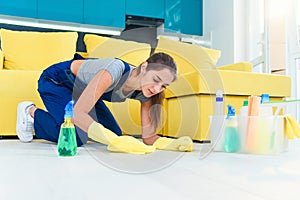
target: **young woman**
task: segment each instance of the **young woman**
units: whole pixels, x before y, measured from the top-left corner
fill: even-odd
[[[152,55],[143,63],[138,67],[134,67],[123,61],[115,58],[97,59],[85,59],[76,53],[72,60],[67,61],[55,64],[44,70],[38,82],[38,91],[47,110],[45,111],[36,107],[33,102],[22,102],[18,105],[17,122],[16,129],[19,139],[24,142],[30,142],[33,138],[34,131],[37,138],[43,139],[54,142],[58,141],[60,126],[64,120],[64,109],[66,104],[71,100],[75,100],[74,111],[74,122],[76,129],[76,136],[78,147],[86,143],[90,135],[96,135],[98,141],[105,144],[110,145],[113,139],[122,135],[122,131],[111,113],[103,101],[118,102],[125,101],[127,97],[141,102],[142,139],[145,145],[153,145],[159,149],[187,151],[191,151],[193,147],[193,143],[189,137],[180,138],[176,140],[156,135],[156,129],[160,122],[161,107],[155,104],[161,105],[164,97],[163,92],[165,88],[173,82],[176,78],[177,67],[172,57],[164,53],[157,53]]]

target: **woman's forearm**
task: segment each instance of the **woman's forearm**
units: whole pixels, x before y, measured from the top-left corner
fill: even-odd
[[[146,144],[151,145],[160,137],[156,135],[156,130],[153,124],[149,112],[150,114],[150,109],[152,105],[150,100],[141,104],[141,114],[142,130],[142,134],[143,142]]]
[[[74,117],[75,115],[74,123],[80,128],[86,132],[87,132],[90,125],[94,122],[93,118],[88,114],[92,110],[96,103],[102,95],[112,83],[112,78],[109,72],[105,70],[100,70],[97,74],[88,85],[85,89],[76,103],[74,107]]]
[[[87,132],[90,125],[94,122],[93,118],[92,118],[86,113],[77,113],[74,109],[74,124],[81,129],[86,132]]]

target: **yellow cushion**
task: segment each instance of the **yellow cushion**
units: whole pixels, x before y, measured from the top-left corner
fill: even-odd
[[[95,48],[106,40],[110,38],[109,37],[97,36],[99,35],[91,34],[85,34],[84,38],[84,42],[86,47],[87,54],[88,53],[92,52]]]
[[[114,57],[119,58],[135,66],[137,66],[144,62],[150,56],[151,48],[150,44],[143,43],[131,41],[127,41],[119,39],[112,38],[95,35],[90,34],[86,34],[84,38],[85,43],[86,47],[89,57],[96,58],[105,58]]]
[[[75,52],[84,58],[87,58],[88,57],[88,53],[86,52]]]
[[[237,71],[252,72],[252,67],[253,67],[252,63],[248,62],[239,62],[237,63],[231,64],[217,67],[218,70],[230,70]]]
[[[3,29],[0,30],[1,38],[1,47],[5,57],[4,64],[4,69],[33,70],[41,70],[55,63],[71,59],[76,51],[76,44],[78,36],[77,32],[38,32],[18,31],[14,31]]]
[[[211,69],[214,67],[220,56],[220,51],[201,47],[201,46],[185,43],[165,38],[166,37],[160,37],[158,41],[157,48],[156,46],[155,52],[164,52],[172,56],[177,64],[178,68],[178,71],[180,74],[195,71],[201,69]]]
[[[3,66],[4,62],[3,64],[4,58],[3,53],[0,49],[0,70],[3,69]]]
[[[212,60],[214,64],[215,65],[216,65],[218,61],[221,56],[221,51],[219,50],[212,49],[204,47],[202,47],[207,54],[209,55]]]

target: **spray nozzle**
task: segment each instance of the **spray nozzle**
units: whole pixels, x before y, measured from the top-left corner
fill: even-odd
[[[235,116],[235,110],[233,106],[229,104],[227,106],[228,110],[227,117],[228,118],[231,116]]]
[[[270,102],[270,98],[269,94],[262,94],[261,97],[261,103]]]
[[[65,113],[64,118],[74,118],[74,114],[73,110],[74,102],[72,99],[71,101],[69,101],[65,107]]]

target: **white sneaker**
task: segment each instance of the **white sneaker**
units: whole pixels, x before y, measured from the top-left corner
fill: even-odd
[[[17,109],[17,116],[16,131],[19,139],[23,142],[28,142],[32,141],[34,132],[33,118],[30,116],[29,111],[30,108],[35,105],[33,102],[24,101],[24,102],[19,103]]]

